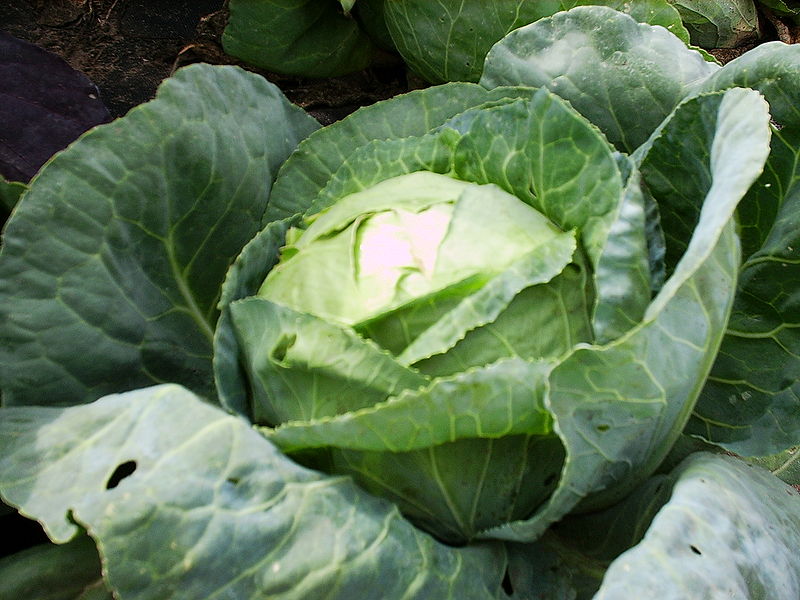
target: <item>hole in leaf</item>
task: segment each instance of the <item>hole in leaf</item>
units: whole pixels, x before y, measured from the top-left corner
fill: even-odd
[[[514,592],[509,573],[507,569],[501,584],[503,591],[509,596],[513,596]]]
[[[137,462],[130,460],[132,461],[127,461],[118,465],[106,483],[106,489],[109,490],[117,487],[121,481],[134,473],[137,467]]]
[[[702,555],[702,553],[696,546],[692,545],[690,545],[690,547],[691,551],[697,555]]]
[[[226,479],[227,483],[228,483],[235,486],[239,484],[240,481],[239,478],[231,477]]]
[[[597,426],[596,429],[599,432],[605,432],[609,430],[610,428],[611,427],[607,424],[601,424]]]

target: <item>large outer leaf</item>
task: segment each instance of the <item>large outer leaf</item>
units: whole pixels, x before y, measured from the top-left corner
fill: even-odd
[[[348,478],[324,476],[295,465],[239,418],[222,413],[178,386],[168,385],[107,397],[91,405],[67,408],[15,407],[2,409],[0,424],[0,489],[7,500],[43,522],[54,541],[65,542],[78,532],[73,519],[84,526],[98,544],[110,585],[122,598],[187,599],[226,597],[298,599],[319,598],[496,598],[506,563],[501,547],[488,545],[457,549],[441,545],[404,521],[395,507],[360,490]],[[119,481],[114,472],[123,463],[134,467],[133,473]]]
[[[739,290],[726,337],[708,383],[700,397],[688,430],[739,454],[768,456],[800,443],[800,107],[800,47],[771,43],[759,47],[725,66],[702,85],[702,89],[723,89],[735,85],[752,87],[762,92],[770,104],[772,115],[783,127],[773,133],[771,153],[764,172],[740,205],[738,212],[741,229],[744,259],[740,272]]]
[[[7,600],[112,600],[111,593],[107,590],[102,578],[100,562],[94,542],[85,534],[64,545],[41,545],[0,559],[0,598]]]
[[[504,85],[545,86],[568,101],[582,114],[598,126],[618,148],[631,152],[644,142],[696,83],[720,68],[704,60],[701,54],[689,49],[677,38],[662,28],[638,23],[629,16],[605,7],[591,6],[575,8],[516,30],[495,45],[487,57],[480,83],[489,88]]]
[[[688,35],[676,10],[665,0],[643,0],[632,2],[621,0],[579,1],[571,0],[497,0],[490,2],[479,0],[405,0],[385,2],[384,15],[396,47],[412,70],[434,84],[449,81],[477,81],[480,77],[484,59],[491,46],[512,30],[581,4],[599,4],[630,13],[639,21],[661,25],[679,35],[683,34],[688,43]]]
[[[800,544],[800,494],[768,473],[726,456],[697,453],[685,461],[671,477],[676,480],[670,500],[657,514],[641,542],[612,563],[595,598],[599,600],[629,599],[657,591],[658,599],[683,600],[687,598],[740,599],[787,599],[800,597],[800,555],[796,552]]]
[[[541,511],[528,521],[513,523],[486,533],[490,536],[523,541],[537,538],[549,523],[559,518],[585,496],[595,493],[584,508],[606,504],[623,496],[656,469],[683,428],[719,347],[731,307],[740,253],[732,219],[734,209],[760,171],[767,155],[769,135],[767,105],[754,91],[732,90],[723,97],[709,96],[679,106],[677,113],[701,111],[707,101],[718,107],[716,123],[702,132],[703,143],[694,145],[697,155],[694,163],[712,173],[712,185],[697,190],[698,197],[706,200],[689,246],[674,271],[647,310],[643,322],[625,336],[605,346],[579,348],[551,373],[548,406],[555,415],[555,428],[566,445],[567,458],[559,487]],[[667,134],[669,121],[653,147],[664,143],[666,152],[673,138]],[[677,124],[683,120],[680,116],[672,118]]]
[[[671,0],[677,9],[690,34],[692,43],[705,48],[734,48],[758,37],[760,33],[756,8],[753,0],[715,0],[711,2],[707,0]]]
[[[741,455],[769,455],[800,443],[800,129],[785,129],[773,133],[772,151],[764,174],[754,186],[740,209],[745,249],[750,250],[741,267],[739,289],[727,333],[708,383],[702,393],[688,430]]]
[[[371,41],[352,18],[342,13],[343,4],[332,0],[230,0],[230,17],[222,39],[225,51],[249,63],[274,72],[311,77],[331,77],[363,69],[371,62],[374,51]]]
[[[180,382],[200,393],[212,397],[211,338],[217,316],[216,303],[226,269],[245,243],[258,231],[275,172],[298,142],[319,125],[287,101],[277,88],[258,77],[236,68],[199,65],[182,70],[160,88],[157,99],[132,111],[125,118],[93,130],[49,163],[31,185],[7,226],[0,262],[0,301],[2,305],[2,383],[7,404],[45,403],[58,404],[88,402],[104,394],[165,381]]]

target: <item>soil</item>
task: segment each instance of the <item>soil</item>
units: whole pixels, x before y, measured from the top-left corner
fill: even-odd
[[[152,98],[159,83],[178,68],[196,62],[243,65],[223,52],[219,41],[227,19],[226,0],[51,0],[1,0],[0,5],[0,28],[18,38],[38,45],[62,57],[74,68],[86,74],[100,89],[102,98],[113,117],[121,116],[133,107]],[[419,83],[410,80],[399,59],[391,59],[378,66],[350,76],[324,80],[305,80],[256,70],[282,88],[290,100],[308,110],[325,125],[342,117],[359,107],[407,91]]]

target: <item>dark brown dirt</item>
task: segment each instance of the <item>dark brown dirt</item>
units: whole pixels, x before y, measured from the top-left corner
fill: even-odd
[[[152,98],[159,83],[179,67],[196,62],[219,64],[241,64],[224,53],[219,42],[227,17],[224,0],[44,0],[0,0],[0,28],[16,37],[36,44],[61,56],[74,68],[84,73],[99,87],[104,101],[113,116],[121,116],[134,106]],[[385,64],[350,76],[325,80],[303,80],[265,72],[260,73],[280,86],[291,100],[306,109],[325,124],[340,118],[356,108],[409,90],[408,77],[399,60],[390,60]]]

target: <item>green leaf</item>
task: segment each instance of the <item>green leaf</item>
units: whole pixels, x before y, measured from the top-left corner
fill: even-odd
[[[739,288],[727,332],[709,380],[700,398],[687,431],[699,435],[738,454],[752,456],[775,454],[800,442],[800,280],[800,129],[785,128],[773,133],[772,151],[764,174],[752,188],[740,209],[745,249],[758,248],[746,257],[740,269]]]
[[[474,366],[482,366],[504,357],[519,357],[531,360],[556,358],[569,351],[576,343],[591,340],[585,266],[569,265],[575,258],[575,241],[572,232],[561,235],[521,256],[504,271],[471,295],[466,296],[415,338],[397,358],[400,363],[412,365],[425,373],[438,376],[460,372]]]
[[[783,126],[773,132],[771,153],[764,171],[738,208],[744,256],[737,296],[727,333],[710,378],[700,398],[688,430],[738,454],[751,456],[775,454],[800,442],[800,301],[796,290],[800,289],[800,141],[800,48],[776,43],[762,46],[727,65],[703,85],[702,89],[726,88],[733,85],[747,85],[762,92],[770,104],[772,115]]]
[[[306,211],[305,215],[313,215],[335,204],[340,198],[364,190],[390,178],[418,171],[426,171],[442,174],[451,173],[454,144],[458,138],[449,128],[420,136],[373,140],[353,151],[344,163],[334,172]]]
[[[704,389],[687,430],[738,454],[749,456],[770,455],[800,443],[800,293],[800,133],[800,129],[785,128],[772,134],[772,150],[764,173],[752,188],[739,209],[745,251],[749,251],[741,267],[737,296],[727,333],[708,383]]]
[[[601,6],[587,6],[560,13],[512,32],[492,48],[487,57],[480,83],[488,88],[506,85],[544,86],[570,102],[572,106],[600,128],[615,146],[629,153],[640,146],[696,84],[718,69],[717,65],[705,61],[701,54],[686,47],[681,40],[662,28],[638,23],[629,16]]]
[[[557,539],[546,534],[534,543],[518,544],[508,544],[509,554],[508,581],[514,593],[512,598],[522,600],[589,600],[598,589],[605,571],[606,565],[577,552],[573,552],[557,543]]]
[[[552,365],[545,362],[530,362],[519,359],[506,359],[485,367],[473,369],[451,377],[437,379],[427,387],[411,388],[384,402],[338,416],[286,423],[273,430],[263,430],[266,436],[286,451],[328,446],[362,450],[405,452],[470,437],[498,438],[516,434],[547,434],[551,432],[551,420],[542,403],[546,386],[545,382]]]
[[[392,500],[412,523],[447,543],[460,546],[473,540],[478,532],[507,521],[524,518],[553,492],[564,458],[564,450],[557,436],[551,435],[509,435],[498,438],[466,438],[432,447],[403,453],[338,449],[331,449],[329,459],[333,470],[353,477],[365,489],[378,496]]]
[[[106,397],[90,405],[66,408],[18,407],[0,409],[0,489],[6,499],[42,521],[53,539],[63,542],[75,537],[80,522],[97,542],[110,586],[123,598],[140,599],[232,597],[239,598],[271,597],[284,599],[331,598],[497,598],[506,561],[501,545],[478,545],[457,549],[440,544],[405,521],[395,507],[360,490],[348,478],[325,476],[295,465],[241,419],[227,415],[178,386],[168,385]],[[120,481],[120,465],[130,466]]]
[[[309,77],[334,77],[366,68],[372,60],[374,48],[369,38],[346,12],[354,1],[314,0],[232,0],[229,4],[230,15],[222,40],[225,52],[255,66],[279,73]]]
[[[230,304],[236,301],[255,294],[269,271],[278,261],[280,248],[284,245],[287,230],[298,222],[299,218],[290,218],[282,221],[274,221],[256,235],[243,249],[229,269],[221,289],[219,305],[220,315],[215,332],[213,348],[213,366],[217,395],[221,405],[225,408],[241,415],[252,417],[258,404],[251,401],[251,390],[243,367],[244,357],[236,337],[230,314]]]
[[[2,307],[2,378],[6,404],[64,404],[88,402],[106,393],[166,381],[179,382],[210,398],[214,396],[211,372],[211,340],[217,317],[216,303],[225,271],[247,241],[258,231],[275,172],[300,139],[319,126],[309,116],[287,102],[279,90],[259,77],[236,68],[199,65],[183,69],[162,85],[156,99],[130,112],[126,117],[92,130],[46,165],[31,185],[8,223],[0,261],[0,303]]]
[[[682,464],[671,477],[675,481],[670,500],[656,515],[642,542],[615,560],[608,569],[596,600],[627,599],[658,591],[658,597],[667,599],[700,598],[793,598],[800,595],[800,513],[800,493],[765,471],[726,456],[701,453],[693,455]]]
[[[387,25],[398,50],[412,70],[425,79],[434,83],[449,81],[477,81],[480,77],[484,58],[492,45],[512,30],[580,4],[599,4],[630,13],[638,20],[663,26],[678,34],[683,33],[688,42],[688,34],[683,27],[677,11],[665,0],[649,0],[630,2],[619,0],[591,1],[549,0],[531,2],[523,0],[496,0],[490,3],[466,2],[459,0],[405,0],[401,2],[386,2],[384,10]]]
[[[0,597],[9,600],[112,600],[112,595],[107,589],[102,578],[100,561],[93,539],[83,535],[64,545],[41,545],[0,559]]]
[[[714,73],[696,86],[697,92],[702,92],[723,90],[733,87],[747,87],[757,90],[763,94],[769,103],[772,117],[776,122],[786,126],[800,127],[800,86],[797,82],[800,78],[800,45],[787,45],[780,42],[767,42],[743,54]]]
[[[275,425],[286,421],[318,419],[368,407],[406,389],[416,389],[428,383],[425,376],[396,362],[390,354],[373,343],[360,337],[350,328],[334,324],[314,316],[293,310],[259,297],[252,297],[230,304],[233,325],[250,379],[253,411],[248,415],[255,422]]]
[[[792,17],[794,22],[797,23],[800,18],[800,4],[798,4],[796,0],[787,0],[786,2],[783,0],[759,0],[759,4],[772,10],[775,14]]]
[[[27,190],[27,186],[24,183],[7,181],[4,178],[0,177],[0,211],[6,215],[10,213],[18,201],[23,192]]]
[[[550,529],[533,544],[510,544],[508,575],[515,594],[527,599],[554,598],[569,600],[590,600],[598,590],[608,567],[615,558],[641,540],[656,513],[669,499],[671,492],[671,480],[665,475],[659,475],[649,479],[620,502],[606,509],[583,514],[568,515]]]
[[[746,459],[748,463],[754,464],[768,470],[774,475],[783,481],[800,489],[800,447],[792,447],[782,452],[773,455]]]
[[[711,2],[704,0],[671,0],[689,31],[692,43],[705,48],[734,48],[760,37],[758,17],[753,0],[718,0]]]
[[[558,479],[564,455],[560,440],[552,433],[550,415],[542,406],[550,364],[510,359],[434,381],[429,387],[415,391],[409,390],[384,403],[333,418],[284,425],[265,433],[286,451],[330,445],[330,470],[352,475],[365,489],[396,502],[406,517],[443,540],[459,544],[471,539],[477,532],[506,521],[524,518],[550,494]]]
[[[627,190],[612,148],[593,127],[564,101],[545,90],[538,90],[530,101],[522,100],[483,109],[472,115],[457,146],[454,163],[457,176],[465,180],[497,184],[543,213],[563,230],[575,229],[594,270],[596,296],[593,319],[595,334],[599,340],[613,339],[639,321],[649,300],[649,271],[644,226],[643,199],[636,193],[637,175],[631,175]]]
[[[507,90],[489,91],[475,84],[455,83],[411,92],[358,110],[346,118],[324,128],[299,145],[297,151],[288,159],[278,175],[265,216],[264,224],[299,213],[305,213],[312,204],[320,191],[356,150],[377,140],[396,139],[424,135],[454,116],[469,108],[507,96]]]
[[[523,541],[537,538],[548,524],[561,517],[587,495],[582,508],[597,508],[620,499],[657,468],[685,425],[719,347],[733,301],[739,258],[739,248],[732,217],[736,206],[760,172],[767,155],[769,133],[767,105],[754,91],[730,90],[720,103],[716,95],[681,105],[670,122],[681,123],[683,111],[699,112],[707,101],[718,106],[716,125],[703,131],[705,143],[693,145],[698,155],[690,162],[712,172],[712,186],[697,189],[697,197],[706,199],[689,245],[672,274],[648,308],[641,324],[609,345],[579,348],[552,371],[547,405],[555,416],[555,428],[565,444],[567,457],[559,486],[539,513],[531,519],[487,532],[487,536]],[[652,152],[668,151],[670,140],[668,122],[654,147],[667,145]]]

